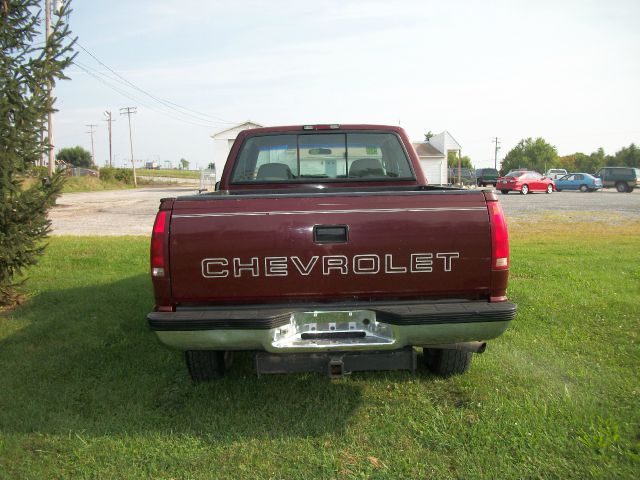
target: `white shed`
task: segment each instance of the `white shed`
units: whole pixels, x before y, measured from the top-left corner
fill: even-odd
[[[438,185],[443,185],[448,183],[447,176],[447,157],[449,152],[454,151],[460,156],[461,146],[448,131],[444,131],[439,134],[432,137],[427,141],[412,143],[418,155],[421,166],[429,184]]]
[[[238,134],[243,130],[263,127],[263,125],[251,121],[247,121],[240,124],[218,132],[211,135],[214,140],[214,162],[216,167],[217,177],[219,179],[221,175],[229,153],[232,146]]]
[[[421,167],[426,177],[429,184],[439,185],[447,183],[447,164],[445,155],[428,142],[414,142],[413,145],[419,157]]]

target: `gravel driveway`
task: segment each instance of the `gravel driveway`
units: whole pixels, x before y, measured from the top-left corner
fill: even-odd
[[[608,216],[640,219],[640,189],[630,193],[619,193],[612,189],[601,190],[603,191],[585,193],[574,191],[555,192],[551,194],[539,193],[524,195],[517,193],[510,193],[506,195],[496,193],[508,218],[513,217],[525,217],[533,215],[553,213],[558,214],[576,215],[582,218],[592,216],[599,220],[605,220]]]
[[[150,235],[160,198],[198,193],[193,187],[162,187],[150,187],[128,190],[64,194],[59,198],[56,206],[50,212],[54,235]],[[497,194],[508,218],[518,220],[548,214],[566,215],[567,220],[593,218],[601,221],[610,219],[616,222],[626,218],[640,219],[640,189],[628,194],[621,194],[612,189],[594,193],[562,192],[550,194],[530,194],[525,196],[513,193],[507,195]]]
[[[150,235],[161,198],[198,193],[196,189],[183,187],[146,187],[137,189],[74,193],[63,194],[58,200],[56,205],[50,212],[49,216],[52,222],[52,234],[57,235]]]

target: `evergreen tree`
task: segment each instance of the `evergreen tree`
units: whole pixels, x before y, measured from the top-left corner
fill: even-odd
[[[70,32],[64,20],[69,11],[65,6],[54,19],[52,33],[46,42],[42,43],[42,14],[39,0],[0,0],[0,257],[0,305],[11,305],[18,300],[14,277],[35,262],[44,249],[43,241],[51,228],[47,216],[47,209],[53,205],[61,190],[63,178],[59,175],[29,187],[24,186],[22,180],[49,148],[48,141],[41,139],[48,112],[53,111],[53,101],[48,98],[48,85],[65,78],[62,71],[72,62]]]

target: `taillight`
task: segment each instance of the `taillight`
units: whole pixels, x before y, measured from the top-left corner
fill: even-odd
[[[151,240],[151,249],[150,253],[151,259],[151,272],[153,277],[164,277],[165,274],[166,264],[164,242],[167,225],[167,217],[169,212],[166,210],[162,210],[158,212],[155,220]]]
[[[504,214],[501,206],[498,201],[487,201],[489,212],[491,229],[492,251],[492,270],[508,270],[509,266],[509,246],[507,226]]]

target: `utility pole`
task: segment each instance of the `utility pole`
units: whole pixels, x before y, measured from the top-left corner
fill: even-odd
[[[49,177],[53,176],[55,170],[54,143],[54,136],[53,115],[50,110],[48,113],[47,125],[48,149],[48,173]],[[45,24],[46,38],[47,44],[52,32],[51,21],[51,0],[45,0]],[[53,96],[52,88],[53,89],[51,81],[48,81],[48,98],[51,103]],[[47,47],[47,60],[50,54],[48,44]]]
[[[127,115],[129,124],[130,142],[131,161],[133,170],[134,187],[137,187],[137,180],[134,160],[133,153],[132,141],[131,120],[131,114],[135,114],[137,107],[124,107],[120,109],[120,115]]]
[[[108,122],[108,127],[109,149],[109,167],[113,167],[112,162],[112,121],[116,121],[112,119],[112,112],[110,111],[104,111],[105,119],[106,120],[103,120]]]
[[[90,130],[85,133],[89,133],[91,137],[92,159],[93,166],[94,165],[96,165],[95,157],[94,144],[94,135],[93,137],[94,132],[94,128],[97,128],[97,125],[93,124],[86,124],[85,126],[90,128]]]
[[[495,143],[494,163],[494,167],[497,171],[497,157],[498,151],[501,147],[499,145],[500,143],[498,137],[494,137],[494,140],[492,140],[492,143]]]
[[[48,151],[43,151],[42,154],[39,165],[40,167],[44,167],[47,165],[48,161]],[[45,139],[45,131],[44,124],[41,133],[41,141],[44,145]]]

